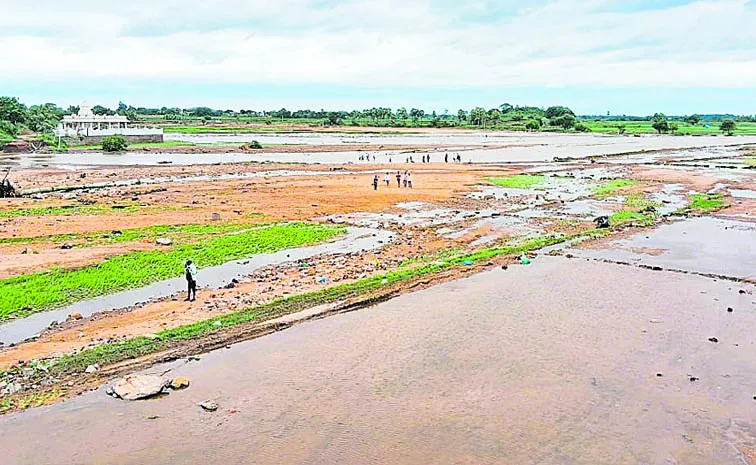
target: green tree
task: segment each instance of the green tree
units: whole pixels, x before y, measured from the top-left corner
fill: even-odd
[[[401,120],[405,120],[408,119],[408,113],[406,109],[407,108],[401,107],[403,108],[399,108],[396,112],[396,117]]]
[[[570,115],[574,117],[575,115],[572,110],[567,107],[561,106],[551,106],[546,111],[546,117],[550,119],[558,118],[564,115]]]
[[[578,123],[577,119],[574,115],[567,113],[563,113],[563,114],[554,118],[549,118],[549,124],[553,126],[557,126],[567,130],[572,128]]]
[[[731,119],[727,119],[727,120],[722,121],[720,125],[720,130],[724,133],[725,133],[729,136],[733,135],[734,132],[736,128],[736,125],[735,121]]]
[[[459,109],[457,115],[457,117],[460,123],[464,122],[467,118],[467,113],[465,110],[461,109]]]
[[[695,126],[695,125],[699,124],[702,119],[699,115],[694,114],[685,118],[685,121],[690,124]]]
[[[541,127],[541,121],[538,119],[531,119],[533,120],[529,120],[525,125],[525,129],[532,131],[536,131],[540,129]]]
[[[655,113],[651,120],[652,122],[652,127],[660,134],[669,132],[670,128],[667,118],[664,114],[660,113]]]
[[[668,127],[668,131],[673,134],[678,131],[679,127],[677,123],[673,122],[669,122]]]
[[[470,124],[476,126],[483,126],[485,123],[487,114],[484,108],[480,107],[476,107],[470,111],[469,118]]]
[[[29,129],[38,133],[52,133],[62,118],[63,111],[54,104],[48,103],[43,105],[31,106],[27,113],[27,121],[26,123]]]
[[[116,134],[111,136],[105,137],[102,142],[103,151],[108,152],[117,152],[124,151],[128,147],[128,143],[125,137],[119,134]]]
[[[99,105],[94,105],[96,106],[92,107],[92,112],[96,115],[114,115],[115,113],[114,111],[109,109],[109,108]]]
[[[0,120],[9,122],[15,125],[25,124],[27,115],[27,110],[25,106],[19,102],[17,98],[13,97],[0,97]]]

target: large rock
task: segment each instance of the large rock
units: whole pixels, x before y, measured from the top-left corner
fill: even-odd
[[[158,375],[149,375],[139,374],[127,376],[116,381],[112,387],[113,392],[119,397],[125,400],[136,400],[150,397],[162,393],[168,382]]]

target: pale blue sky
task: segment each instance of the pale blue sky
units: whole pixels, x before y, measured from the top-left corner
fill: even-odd
[[[384,106],[455,112],[475,106],[493,107],[505,102],[523,105],[568,105],[580,113],[648,114],[660,111],[671,114],[708,113],[756,114],[756,0],[663,1],[575,0],[540,1],[358,0],[153,0],[61,2],[57,0],[0,1],[0,94],[16,95],[29,104],[52,101],[66,106],[84,101],[114,106],[120,100],[136,106],[208,106],[237,109],[307,108],[344,109]]]

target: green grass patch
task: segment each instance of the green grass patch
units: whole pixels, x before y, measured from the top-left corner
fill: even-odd
[[[691,197],[691,202],[688,208],[691,210],[703,212],[715,210],[728,206],[723,199],[723,194],[693,194]]]
[[[514,175],[507,177],[496,177],[488,178],[488,181],[492,184],[502,187],[526,189],[545,183],[546,177],[542,175]]]
[[[651,213],[642,213],[631,210],[622,210],[615,213],[610,216],[610,224],[613,226],[626,226],[632,224],[639,226],[652,226],[655,222],[655,215]]]
[[[321,242],[345,231],[345,229],[332,226],[292,223],[288,224],[264,226],[246,231],[208,238],[190,245],[180,245],[167,251],[159,250],[136,252],[115,256],[97,265],[77,270],[68,271],[57,269],[0,280],[0,321],[7,319],[11,316],[20,317],[66,305],[75,302],[127,289],[141,287],[154,282],[183,275],[185,261],[190,258],[201,268],[219,265],[229,261],[278,250]]]
[[[126,229],[119,231],[113,231],[79,234],[67,234],[27,237],[0,238],[0,244],[21,243],[60,242],[69,242],[87,241],[75,245],[75,247],[88,247],[98,245],[111,244],[147,240],[153,241],[159,237],[169,238],[174,242],[184,242],[209,235],[229,233],[262,225],[252,225],[241,223],[220,223],[216,224],[159,225],[141,228]]]
[[[632,209],[637,210],[641,210],[649,208],[649,207],[658,208],[662,206],[662,204],[658,202],[654,202],[647,199],[643,196],[638,194],[632,194],[627,197],[624,202],[624,205]]]
[[[594,189],[594,193],[595,197],[599,198],[603,198],[608,197],[612,195],[617,191],[622,188],[636,184],[637,181],[630,179],[616,179],[605,182]]]
[[[126,213],[136,212],[141,209],[150,207],[144,207],[137,204],[130,204],[122,205],[117,208],[110,206],[98,204],[90,205],[76,205],[17,209],[11,210],[0,211],[0,218],[26,217],[29,216],[64,216],[87,215],[96,215],[115,212]]]
[[[756,158],[746,158],[745,157],[744,162],[747,166],[751,166],[756,167]]]

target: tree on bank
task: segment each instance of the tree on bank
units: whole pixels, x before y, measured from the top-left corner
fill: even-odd
[[[104,152],[117,152],[124,151],[128,147],[128,143],[124,136],[118,134],[106,137],[102,140],[102,147]]]
[[[670,131],[670,126],[666,116],[661,113],[656,113],[652,118],[652,125],[653,129],[657,131],[660,134],[666,133]]]
[[[540,120],[536,119],[531,119],[533,120],[529,120],[525,125],[525,128],[530,131],[536,131],[540,129],[542,124]]]
[[[729,136],[733,135],[736,128],[736,124],[734,120],[730,119],[729,119],[722,121],[720,125],[720,130],[724,133]]]

